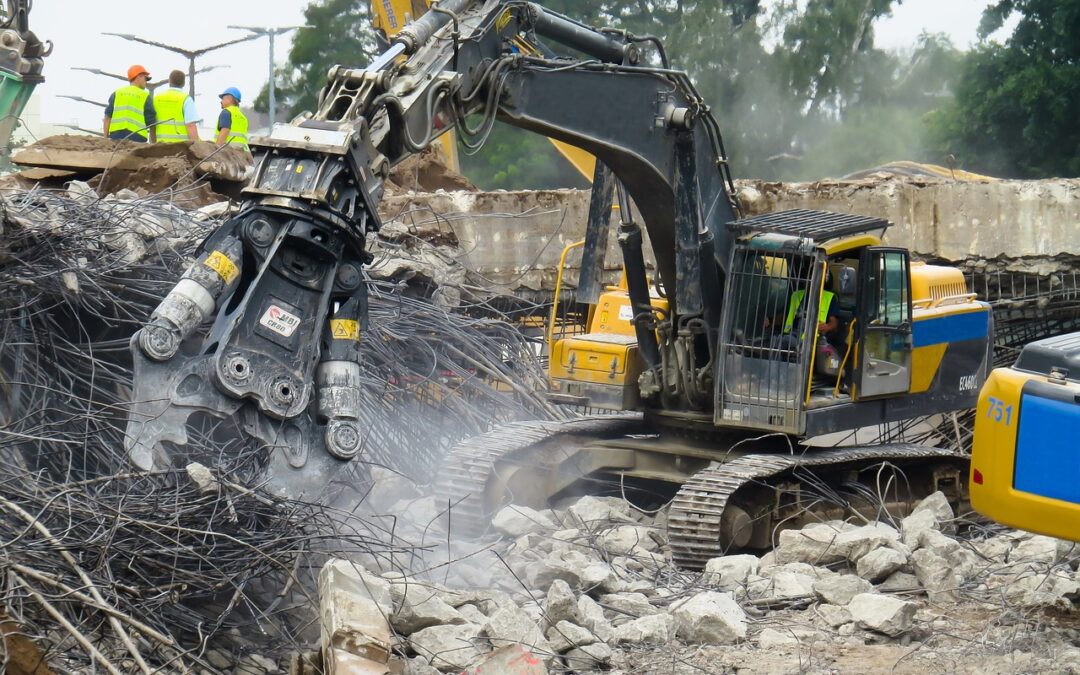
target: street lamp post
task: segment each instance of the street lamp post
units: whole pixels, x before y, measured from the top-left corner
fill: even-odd
[[[188,77],[189,81],[189,94],[193,99],[195,95],[195,76],[198,72],[195,67],[195,59],[208,53],[231,45],[252,40],[258,37],[258,35],[252,35],[194,50],[187,49],[145,39],[134,35],[106,32],[105,35],[115,36],[127,40],[161,48],[181,55],[188,59],[189,63]]]
[[[227,28],[250,31],[251,35],[248,39],[267,36],[269,44],[269,74],[268,85],[269,107],[269,126],[272,128],[276,120],[276,108],[275,75],[274,71],[275,63],[275,37],[301,28],[306,28],[310,26],[297,26],[277,27],[241,26],[231,25]]]

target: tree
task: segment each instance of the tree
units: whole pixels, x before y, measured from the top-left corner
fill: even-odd
[[[937,111],[929,121],[938,156],[954,155],[965,168],[1004,177],[1033,178],[1080,175],[1080,39],[1080,0],[999,0],[985,11],[979,33],[984,40],[1016,13],[1020,20],[1004,45],[984,42],[965,58],[953,103]]]
[[[317,0],[310,3],[305,11],[306,25],[312,27],[298,29],[289,56],[289,65],[279,71],[280,84],[276,94],[280,101],[290,107],[291,115],[316,108],[318,94],[326,83],[329,70],[332,66],[365,67],[377,51],[375,33],[371,23],[370,0]],[[255,103],[256,110],[266,110],[268,106],[268,92],[265,86]]]

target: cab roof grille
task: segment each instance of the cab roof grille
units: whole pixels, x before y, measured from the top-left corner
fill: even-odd
[[[883,231],[892,225],[890,221],[880,218],[815,210],[796,209],[764,214],[732,222],[727,225],[739,235],[765,233],[770,233],[802,238],[822,242],[842,237],[878,231]]]

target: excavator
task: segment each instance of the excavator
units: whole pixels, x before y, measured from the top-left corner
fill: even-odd
[[[1077,481],[1076,439],[1080,436],[1080,332],[1037,340],[1025,346],[1012,367],[995,369],[983,387],[977,407],[970,473],[971,505],[980,513],[1008,526],[1080,543],[1080,485]]]
[[[909,509],[920,497],[941,489],[957,506],[967,501],[967,459],[948,449],[900,444],[822,448],[819,442],[848,430],[972,408],[988,373],[993,329],[990,308],[968,291],[960,270],[914,262],[906,249],[882,245],[887,220],[803,209],[741,219],[718,122],[685,73],[672,67],[658,38],[592,27],[523,0],[443,0],[387,38],[387,50],[366,68],[334,67],[315,111],[252,141],[256,167],[239,212],[204,240],[196,260],[132,339],[134,395],[124,442],[131,462],[145,470],[185,464],[208,432],[242,435],[265,450],[261,471],[268,489],[313,498],[363,449],[366,430],[359,425],[359,348],[367,321],[366,240],[381,228],[377,207],[389,169],[453,129],[465,148],[479,148],[497,120],[567,143],[597,158],[577,295],[595,306],[587,333],[558,340],[551,348],[552,395],[563,403],[605,412],[573,420],[514,423],[458,445],[446,458],[434,489],[452,506],[455,527],[478,530],[508,501],[539,506],[590,488],[671,496],[667,525],[676,563],[692,569],[729,550],[768,547],[775,530],[811,519]],[[623,259],[624,288],[603,287],[606,245],[613,227]],[[655,269],[646,267],[645,242],[651,244]]]
[[[52,52],[52,43],[41,41],[29,27],[29,16],[33,0],[8,0],[0,5],[0,148],[6,153],[10,148],[11,137],[34,90],[44,79],[42,75],[44,60]]]

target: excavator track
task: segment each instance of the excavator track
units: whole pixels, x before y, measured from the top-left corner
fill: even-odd
[[[465,440],[453,448],[444,460],[434,489],[441,503],[448,507],[453,531],[469,536],[479,536],[489,527],[491,514],[485,503],[488,482],[498,461],[561,435],[608,435],[641,421],[641,415],[598,415],[563,421],[529,421],[506,424],[488,433]]]
[[[775,481],[798,468],[857,466],[866,466],[888,461],[905,463],[914,461],[943,460],[966,462],[966,458],[951,451],[938,448],[901,444],[888,446],[852,447],[809,451],[800,455],[760,454],[743,455],[698,472],[680,488],[670,507],[668,523],[668,533],[674,561],[679,567],[701,570],[710,559],[726,555],[727,546],[720,536],[723,514],[733,496],[747,486]]]

